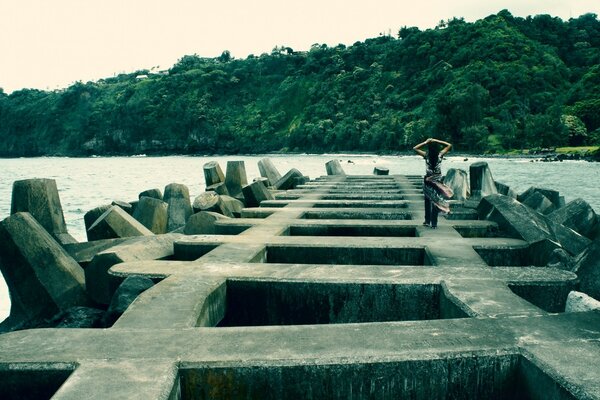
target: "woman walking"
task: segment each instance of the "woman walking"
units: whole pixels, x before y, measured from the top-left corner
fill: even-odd
[[[439,212],[447,213],[450,211],[448,202],[446,200],[452,197],[453,193],[451,188],[443,184],[442,179],[441,163],[444,156],[453,147],[450,143],[437,139],[429,138],[424,142],[419,144],[414,147],[415,152],[423,157],[426,163],[426,173],[423,188],[425,207],[425,220],[422,225],[431,226],[432,229],[437,229],[438,217]],[[421,149],[427,145],[427,152]],[[444,146],[440,151],[440,145]]]

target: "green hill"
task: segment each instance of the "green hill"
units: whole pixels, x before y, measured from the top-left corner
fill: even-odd
[[[588,145],[600,145],[600,22],[594,13],[566,21],[546,15],[518,19],[505,10],[471,24],[456,18],[424,31],[409,27],[400,28],[398,38],[383,36],[346,46],[314,45],[307,53],[277,46],[271,53],[234,60],[226,50],[219,58],[185,56],[167,72],[155,73],[145,70],[93,82],[79,83],[60,91],[20,90],[7,95],[0,90],[0,156],[120,154],[166,154],[259,153],[273,151],[399,151],[408,149],[423,138],[434,136],[452,141],[460,151],[491,152],[522,148]]]

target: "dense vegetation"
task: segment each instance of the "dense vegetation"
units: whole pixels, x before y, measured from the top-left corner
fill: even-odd
[[[425,137],[436,136],[452,141],[458,150],[479,152],[536,147],[600,144],[600,22],[594,13],[566,21],[547,15],[517,19],[505,10],[471,24],[459,18],[441,22],[435,29],[401,28],[397,37],[381,36],[348,46],[313,45],[307,53],[277,46],[271,53],[234,60],[226,50],[217,58],[185,56],[167,72],[140,71],[94,82],[78,83],[59,91],[20,90],[7,95],[0,89],[0,156],[119,154],[218,153],[258,153],[272,151],[402,151]]]

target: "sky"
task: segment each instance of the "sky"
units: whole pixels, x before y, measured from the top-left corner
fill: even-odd
[[[270,53],[275,46],[288,46],[298,51],[306,50],[315,43],[333,46],[341,43],[346,45],[388,33],[396,37],[401,26],[416,26],[422,29],[433,28],[442,20],[459,17],[471,22],[507,8],[514,16],[549,14],[567,20],[588,12],[600,14],[599,0],[395,0],[308,0],[296,1],[274,0],[143,0],[0,0],[0,87],[7,93],[24,88],[52,90],[63,88],[77,81],[86,82],[143,69],[168,69],[184,55],[196,54],[205,57],[215,57],[228,49],[235,58],[245,58],[250,54]]]

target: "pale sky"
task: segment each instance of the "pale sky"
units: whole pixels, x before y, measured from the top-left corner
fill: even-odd
[[[334,46],[340,43],[348,45],[390,31],[394,37],[402,26],[417,26],[422,29],[433,28],[439,21],[460,16],[471,22],[506,8],[515,16],[549,14],[566,20],[588,12],[600,14],[600,0],[409,0],[308,0],[296,1],[274,0],[214,0],[210,1],[176,0],[165,1],[151,0],[0,0],[0,87],[7,93],[22,88],[55,89],[65,87],[79,80],[85,82],[113,76],[117,73],[153,68],[168,69],[186,53],[213,58],[228,49],[235,58],[244,58],[249,54],[269,53],[277,45],[285,45],[297,50],[307,50],[314,42]]]

